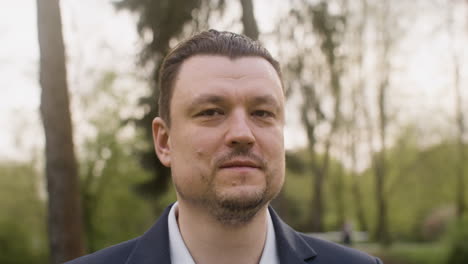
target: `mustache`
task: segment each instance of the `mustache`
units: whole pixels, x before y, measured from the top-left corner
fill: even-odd
[[[239,158],[248,159],[253,161],[263,170],[266,166],[266,161],[261,157],[254,153],[249,149],[245,148],[237,148],[215,159],[215,163],[216,167],[220,167],[221,165],[234,159]]]

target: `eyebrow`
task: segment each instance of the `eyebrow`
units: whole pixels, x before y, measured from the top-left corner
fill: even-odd
[[[198,96],[194,99],[194,100],[190,102],[188,109],[189,112],[194,110],[198,106],[206,104],[226,104],[228,100],[224,97],[219,95],[211,94],[203,94]],[[249,100],[251,105],[270,105],[274,107],[276,111],[280,111],[280,106],[277,100],[271,95],[268,94],[266,95],[255,96]]]
[[[273,105],[274,107],[279,109],[280,107],[280,106],[273,96],[268,94],[269,95],[256,96],[252,99],[252,103],[255,104],[264,104]]]
[[[188,109],[189,111],[193,111],[197,106],[205,104],[220,104],[226,101],[222,96],[211,94],[203,94],[198,96],[194,99],[194,100],[190,102]]]

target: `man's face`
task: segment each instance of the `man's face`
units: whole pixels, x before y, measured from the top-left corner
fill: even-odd
[[[247,221],[261,208],[265,206],[281,189],[284,179],[285,170],[283,128],[284,124],[284,97],[279,77],[269,62],[260,57],[244,57],[233,60],[222,56],[193,56],[183,63],[176,79],[170,108],[171,118],[171,127],[167,131],[166,152],[163,157],[157,153],[164,164],[171,167],[173,181],[176,187],[179,203],[187,203],[207,209],[221,221],[234,223]]]

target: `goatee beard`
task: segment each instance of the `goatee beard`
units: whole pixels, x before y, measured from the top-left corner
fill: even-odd
[[[250,148],[239,147],[215,159],[214,164],[215,169],[212,175],[208,175],[202,178],[208,186],[206,193],[197,197],[186,195],[183,189],[178,186],[176,182],[174,183],[179,197],[187,202],[205,210],[215,219],[223,225],[232,227],[241,226],[253,220],[257,213],[269,203],[279,192],[271,189],[271,181],[274,173],[269,171],[265,160],[251,152]],[[246,158],[250,160],[254,160],[259,167],[265,174],[265,185],[261,189],[246,195],[237,194],[233,196],[224,194],[218,191],[213,183],[217,173],[217,169],[224,163],[236,158]]]
[[[265,178],[266,186],[261,190],[247,198],[245,197],[226,197],[221,194],[217,194],[215,190],[214,191],[216,198],[210,201],[206,201],[211,214],[222,224],[232,226],[243,225],[249,222],[253,219],[260,209],[264,207],[269,201],[268,197],[266,197],[269,187],[269,180]],[[267,168],[265,160],[258,156],[252,153],[250,148],[246,147],[240,147],[234,149],[230,152],[220,157],[215,160],[215,167],[218,168],[222,164],[236,158],[246,158],[254,161],[259,165],[261,170],[266,170]],[[212,179],[215,177],[212,174]],[[213,190],[216,187],[212,186]]]
[[[254,218],[261,208],[262,208],[267,204],[269,200],[265,198],[266,190],[262,190],[262,192],[257,194],[253,199],[246,200],[241,198],[236,199],[222,198],[218,200],[211,202],[217,204],[212,204],[207,207],[210,208],[211,213],[218,221],[224,225],[231,226],[235,227],[236,226],[244,225],[249,222]]]

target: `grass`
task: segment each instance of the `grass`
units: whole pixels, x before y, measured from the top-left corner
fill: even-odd
[[[357,248],[379,257],[387,264],[422,264],[420,263],[428,264],[446,264],[447,252],[447,248],[444,244],[438,243],[396,243],[388,248],[382,248],[374,244],[366,244],[358,245]]]

